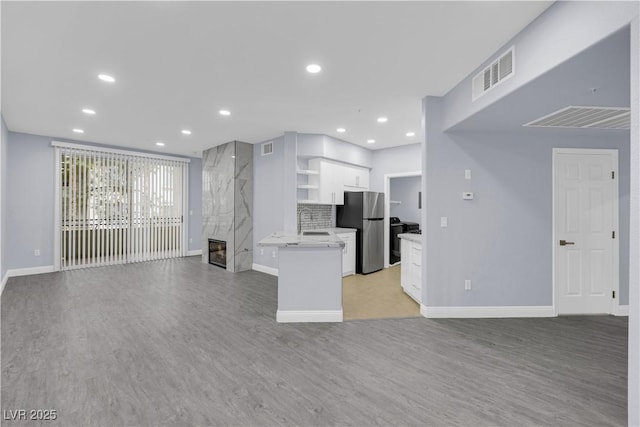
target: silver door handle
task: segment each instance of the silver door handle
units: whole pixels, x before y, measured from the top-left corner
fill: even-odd
[[[560,240],[559,242],[560,246],[573,245],[575,245],[575,242],[571,242],[564,240]]]

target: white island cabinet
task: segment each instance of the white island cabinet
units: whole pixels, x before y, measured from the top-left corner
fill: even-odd
[[[345,242],[345,247],[343,248],[342,273],[343,277],[355,274],[356,266],[356,258],[355,254],[356,248],[356,231],[354,228],[353,231],[336,231],[336,235]]]
[[[418,303],[422,303],[422,288],[421,284],[422,268],[422,244],[421,235],[406,233],[397,235],[401,240],[401,285],[405,293],[406,293]]]
[[[281,232],[276,232],[257,242],[259,246],[270,246],[278,248],[278,304],[276,318],[277,322],[343,322],[342,300],[342,261],[344,242],[332,232],[328,232],[324,235],[309,235]]]

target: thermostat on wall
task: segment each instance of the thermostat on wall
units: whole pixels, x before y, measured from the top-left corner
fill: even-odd
[[[473,192],[463,192],[462,194],[462,198],[465,200],[473,200],[474,196]]]

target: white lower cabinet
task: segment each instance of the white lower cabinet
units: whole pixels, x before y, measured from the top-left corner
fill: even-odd
[[[421,277],[422,269],[421,265],[422,257],[422,247],[421,243],[417,243],[406,239],[401,239],[401,284],[404,291],[417,302],[421,303],[422,294],[421,289]]]
[[[356,232],[349,232],[345,233],[337,233],[336,235],[346,243],[343,249],[342,264],[342,271],[343,277],[350,275],[355,274],[356,259],[355,255],[356,243]]]

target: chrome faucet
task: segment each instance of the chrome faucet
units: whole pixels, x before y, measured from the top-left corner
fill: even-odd
[[[309,219],[312,220],[313,220],[313,216],[311,210],[305,207],[302,207],[298,212],[298,221],[297,226],[298,234],[301,234],[301,228],[302,226],[301,221],[301,217],[303,212],[306,211],[309,213]]]

